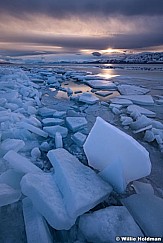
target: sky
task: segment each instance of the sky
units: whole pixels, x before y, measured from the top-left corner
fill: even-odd
[[[44,52],[53,53],[77,53],[97,51],[103,52],[122,51],[138,51],[142,50],[163,51],[163,0],[76,0],[0,0],[0,53],[9,54],[28,54]]]

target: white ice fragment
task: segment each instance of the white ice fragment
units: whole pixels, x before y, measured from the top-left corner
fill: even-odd
[[[131,100],[134,104],[143,105],[153,105],[154,103],[154,101],[151,95],[122,95],[118,96],[118,98]]]
[[[50,144],[49,146],[48,142],[43,142],[40,146],[40,150],[46,152],[48,152],[50,149]]]
[[[156,117],[156,113],[149,110],[145,108],[141,107],[137,105],[131,105],[127,107],[127,112],[130,114],[135,111],[137,111],[141,114],[146,115],[148,117]]]
[[[57,150],[52,150],[48,152],[48,157],[50,161],[55,169],[55,179],[58,186],[62,194],[66,209],[71,218],[75,218],[84,213],[88,211],[104,200],[108,196],[112,190],[109,184],[103,181],[93,170],[88,167],[84,165],[74,156],[64,149],[55,149]]]
[[[142,146],[134,139],[114,126],[106,122],[101,118],[97,117],[96,121],[84,145],[84,150],[87,157],[89,165],[100,171],[102,176],[109,182],[110,182],[115,189],[119,192],[124,191],[128,183],[132,181],[146,176],[150,174],[151,170],[151,164],[148,151]]]
[[[130,124],[131,129],[135,131],[133,132],[136,133],[146,130],[153,128],[152,127],[151,122],[151,120],[144,115],[140,115],[142,116],[138,117],[138,119]]]
[[[128,211],[124,206],[110,206],[110,207],[96,211],[92,213],[86,214],[80,217],[79,222],[79,228],[82,233],[88,242],[105,243],[114,243],[117,236],[134,237],[143,236],[143,235],[138,225],[137,225],[132,217]]]
[[[87,119],[86,121],[85,117],[66,117],[66,121],[67,125],[69,128],[70,129],[74,132],[75,132],[82,129],[86,127],[87,123]]]
[[[40,116],[45,117],[52,117],[55,112],[55,111],[56,110],[45,107],[42,107],[44,108],[39,108],[38,112]]]
[[[12,169],[8,169],[7,171],[3,172],[0,176],[0,183],[4,183],[10,186],[15,189],[19,189],[20,191],[20,182],[24,174],[16,172],[16,171]]]
[[[128,99],[127,99],[113,98],[109,100],[111,101],[110,102],[114,104],[122,105],[124,107],[128,106],[133,104],[133,102]]]
[[[0,182],[0,207],[10,204],[11,204],[18,201],[19,200],[21,196],[21,192],[18,190],[13,189],[13,188],[6,184],[1,184]]]
[[[84,133],[78,132],[76,133],[75,134],[71,136],[71,138],[79,147],[83,147],[83,145],[86,139],[86,135],[82,134]]]
[[[24,195],[28,196],[39,213],[44,216],[48,223],[54,228],[58,230],[63,230],[63,229],[67,230],[71,228],[71,226],[75,223],[75,219],[69,217],[66,211],[62,196],[59,189],[56,184],[52,175],[50,174],[42,173],[44,174],[35,174],[27,173],[22,179],[21,184],[21,188]]]
[[[36,108],[32,106],[28,106],[27,111],[29,115],[33,115],[37,113],[37,112]]]
[[[155,136],[152,130],[146,130],[144,137],[144,141],[149,142],[150,142],[154,141],[155,137]]]
[[[98,102],[99,100],[100,99],[90,93],[84,92],[86,93],[82,93],[79,97],[79,101],[87,104],[92,105]]]
[[[156,142],[159,144],[162,144],[163,142],[163,140],[160,135],[155,135]]]
[[[51,243],[53,242],[52,237],[47,224],[45,220],[37,211],[34,207],[30,199],[26,198],[22,200],[23,204],[23,211],[25,226],[27,238],[28,243],[32,243],[36,242],[41,243]]]
[[[48,137],[48,133],[44,131],[39,128],[25,122],[21,122],[20,125],[20,127],[24,128],[28,130],[33,133],[46,138]]]
[[[36,160],[41,157],[41,153],[38,147],[36,147],[32,149],[31,153],[31,157]]]
[[[64,139],[66,137],[68,133],[68,129],[65,127],[58,125],[54,126],[48,126],[43,128],[44,131],[49,134],[50,137],[55,138],[56,132],[59,132],[62,136]]]
[[[3,141],[2,142],[0,145],[0,155],[2,156],[10,150],[14,150],[16,152],[20,151],[25,145],[24,141],[19,139],[11,139],[9,138]]]
[[[151,185],[151,184],[139,182],[140,181],[135,181],[132,183],[135,190],[137,194],[148,194],[150,197],[150,195],[154,195],[154,190],[152,186]]]
[[[163,199],[162,199],[151,194],[140,194],[136,194],[129,197],[122,200],[121,199],[122,202],[127,208],[134,219],[141,228],[145,234],[146,235],[150,237],[162,237],[163,235]]]
[[[123,95],[142,95],[147,93],[151,91],[145,88],[140,87],[135,85],[127,85],[123,84],[118,86],[118,91]]]
[[[28,159],[12,150],[11,150],[5,154],[4,159],[9,162],[9,163],[11,167],[12,168],[16,171],[20,173],[27,173],[31,172],[32,173],[42,173],[42,170],[40,169],[36,166]]]
[[[56,148],[62,148],[63,146],[62,135],[58,132],[56,132],[55,137],[55,144]]]
[[[91,87],[96,89],[107,90],[117,90],[117,86],[112,82],[105,80],[100,79],[98,80],[94,80],[86,81],[87,84]]]
[[[46,118],[42,120],[43,125],[46,126],[61,125],[65,124],[64,123],[64,120],[59,118]]]

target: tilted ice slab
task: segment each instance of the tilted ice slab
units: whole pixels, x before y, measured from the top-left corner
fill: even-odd
[[[141,114],[146,115],[148,117],[156,117],[156,113],[149,110],[145,108],[141,107],[137,105],[131,105],[127,107],[127,112],[130,114],[133,112],[137,111],[138,112]]]
[[[66,117],[66,123],[68,127],[69,128],[74,132],[75,132],[82,129],[86,127],[87,123],[87,119],[86,121],[85,117]]]
[[[45,220],[41,214],[37,212],[29,198],[25,198],[22,202],[23,202],[23,211],[25,226],[27,238],[28,243],[32,243],[36,242],[41,243],[51,243],[53,242],[52,237],[49,230],[48,226]]]
[[[150,197],[150,194],[153,194],[154,196],[154,190],[151,184],[145,183],[143,183],[139,181],[134,181],[132,185],[134,188],[137,194],[148,194]]]
[[[154,101],[151,95],[121,95],[117,97],[119,98],[131,100],[134,104],[143,105],[153,105],[154,103]]]
[[[52,175],[44,173],[45,174],[30,174],[30,173],[25,175],[22,179],[21,184],[21,188],[24,195],[28,196],[39,213],[44,216],[48,223],[54,228],[58,230],[63,230],[63,229],[67,230],[71,228],[71,226],[75,223],[75,219],[69,217],[65,208],[65,207],[62,196],[58,187],[56,184]]]
[[[103,181],[93,170],[88,167],[84,165],[74,156],[64,149],[55,149],[57,150],[52,150],[48,152],[48,157],[50,161],[55,169],[55,179],[58,186],[62,194],[66,209],[71,218],[75,218],[84,213],[88,211],[95,206],[104,200],[110,193],[112,189],[109,184]]]
[[[13,189],[13,188],[6,184],[1,184],[0,182],[0,207],[10,204],[11,204],[18,201],[19,200],[21,196],[21,192],[18,190]]]
[[[13,169],[8,169],[8,170],[1,174],[0,177],[0,183],[4,183],[12,187],[12,188],[20,190],[20,182],[22,178],[23,174],[24,175],[23,173],[19,173],[17,172]]]
[[[7,139],[3,141],[0,145],[0,155],[2,156],[10,150],[15,150],[13,151],[17,152],[22,149],[25,145],[24,141],[19,139]]]
[[[107,242],[114,243],[117,236],[133,236],[131,237],[143,236],[143,235],[140,229],[128,211],[124,206],[110,206],[110,207],[96,211],[92,213],[86,214],[81,216],[79,220],[79,228],[88,242],[97,242],[97,243],[101,242],[105,243]]]
[[[98,102],[99,100],[100,99],[95,96],[89,93],[86,92],[80,95],[79,96],[79,101],[87,104],[92,105]]]
[[[135,140],[130,136],[120,130],[114,126],[106,122],[101,118],[97,117],[96,121],[84,145],[84,150],[87,157],[89,165],[102,172],[99,174],[112,185],[116,191],[121,192],[125,190],[128,183],[132,181],[146,176],[150,174],[151,170],[151,164],[148,151]]]
[[[86,81],[86,85],[87,83],[90,87],[103,90],[117,90],[117,86],[113,83],[109,81],[103,80],[89,80],[91,81]]]
[[[124,205],[126,206],[130,213],[146,235],[148,236],[159,237],[163,237],[163,199],[160,198],[153,195],[145,194],[136,194],[129,197],[122,200],[121,200]]]
[[[118,86],[118,91],[123,95],[143,95],[149,92],[150,92],[150,90],[145,88],[140,87],[135,85],[127,85],[123,84]]]
[[[46,118],[42,120],[43,125],[46,126],[61,125],[65,124],[64,123],[64,120],[63,119],[55,118]]]
[[[44,131],[49,134],[50,137],[55,138],[57,132],[59,132],[62,136],[64,138],[66,137],[68,133],[68,129],[65,127],[58,125],[54,126],[48,126],[43,128]]]
[[[83,147],[83,145],[85,141],[87,136],[82,133],[78,132],[75,133],[75,134],[71,136],[71,138],[79,147]]]
[[[110,102],[114,104],[121,105],[125,107],[126,106],[132,105],[133,103],[131,100],[127,99],[113,98],[109,100],[111,101]]]
[[[134,133],[138,133],[148,129],[151,129],[152,128],[152,124],[151,119],[148,118],[144,115],[140,115],[142,116],[138,117],[138,119],[130,124],[131,130],[132,128]]]
[[[35,165],[28,159],[12,150],[8,151],[10,152],[7,152],[3,158],[7,161],[8,161],[8,162],[11,167],[12,168],[16,171],[20,173],[30,173],[28,172],[35,173],[42,173],[42,170]]]
[[[39,128],[25,122],[20,122],[20,127],[24,128],[33,133],[46,138],[48,137],[48,133],[47,133]]]

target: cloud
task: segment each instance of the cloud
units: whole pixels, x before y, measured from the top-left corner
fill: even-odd
[[[148,16],[157,15],[163,15],[163,1],[161,0],[102,0],[84,0],[80,1],[74,0],[4,0],[0,0],[0,13],[5,14],[7,13],[11,15],[23,18],[28,15],[33,14],[44,14],[50,16],[54,18],[66,18],[73,15],[81,16],[79,15],[95,16],[99,15],[106,16],[122,15],[127,16],[144,15]]]

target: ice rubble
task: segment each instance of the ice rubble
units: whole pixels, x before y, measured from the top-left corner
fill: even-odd
[[[138,112],[141,114],[146,115],[148,117],[156,117],[156,113],[149,110],[145,108],[141,107],[137,105],[129,105],[127,108],[127,112],[130,114],[133,112],[137,111]]]
[[[86,212],[101,202],[109,195],[112,190],[109,184],[105,182],[92,170],[88,167],[84,165],[74,156],[64,149],[55,149],[57,150],[52,150],[48,152],[48,157],[55,169],[55,180],[62,194],[66,209],[71,218],[75,218],[82,214]]]
[[[159,198],[154,195],[144,194],[136,194],[129,197],[122,200],[121,199],[122,202],[127,208],[137,223],[141,228],[145,234],[145,235],[153,237],[163,237],[163,199]]]
[[[87,124],[87,119],[86,121],[85,117],[66,117],[66,123],[69,128],[74,132],[75,132],[84,128],[85,128]]]
[[[120,237],[127,236],[133,236],[131,237],[143,236],[143,235],[140,229],[128,211],[124,206],[110,206],[110,207],[103,209],[97,211],[92,213],[86,214],[80,217],[79,222],[79,228],[82,233],[88,242],[96,242],[98,243],[100,242],[107,243],[105,242],[114,243],[117,236],[122,236]]]
[[[51,243],[53,242],[52,237],[47,224],[45,220],[37,211],[34,207],[30,199],[26,198],[22,200],[23,204],[23,212],[25,224],[27,239],[28,243],[32,243],[36,242],[43,243]]]
[[[62,136],[64,138],[66,137],[68,133],[68,129],[65,127],[58,125],[54,126],[49,126],[43,127],[43,131],[44,131],[49,134],[50,137],[55,138],[57,132],[59,132]]]
[[[112,125],[106,122],[101,118],[97,117],[96,121],[84,145],[84,150],[88,159],[89,165],[100,171],[100,175],[112,185],[116,191],[121,192],[125,190],[128,183],[139,178],[144,177],[150,174],[151,170],[151,163],[149,158],[149,154],[145,148],[141,146],[138,142],[131,137]]]

